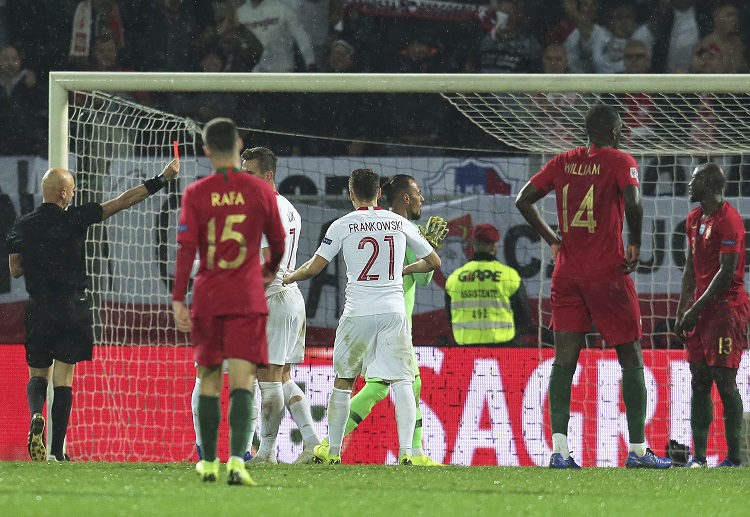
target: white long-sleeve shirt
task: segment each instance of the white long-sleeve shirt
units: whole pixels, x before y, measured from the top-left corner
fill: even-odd
[[[254,67],[253,72],[294,72],[294,44],[296,44],[306,65],[311,65],[315,63],[315,57],[310,36],[306,32],[294,11],[280,0],[263,0],[259,5],[255,6],[249,1],[240,6],[237,12],[238,21],[253,33],[263,45],[263,52],[259,63]]]

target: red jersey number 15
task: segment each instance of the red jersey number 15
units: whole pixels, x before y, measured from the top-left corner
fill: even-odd
[[[217,265],[221,269],[234,269],[242,265],[247,256],[247,245],[245,237],[242,233],[233,229],[234,225],[242,223],[248,217],[244,214],[228,215],[225,220],[221,235],[218,242],[235,241],[238,243],[239,251],[236,257],[231,260],[226,260],[220,257],[217,263],[216,258],[217,235],[215,218],[211,218],[208,223],[207,233],[208,247],[206,262],[207,269],[214,269]]]

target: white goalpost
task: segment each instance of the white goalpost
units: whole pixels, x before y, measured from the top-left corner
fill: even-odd
[[[634,276],[642,310],[649,396],[647,438],[660,455],[668,438],[689,444],[689,370],[671,332],[684,262],[684,220],[690,208],[686,188],[693,166],[710,159],[724,166],[730,180],[727,195],[742,214],[750,214],[750,75],[257,74],[51,72],[49,82],[49,166],[72,170],[78,185],[77,202],[106,200],[158,173],[171,155],[174,140],[181,150],[182,170],[177,184],[90,230],[86,252],[97,339],[93,362],[79,364],[68,445],[74,459],[118,461],[182,461],[192,458],[193,442],[190,402],[194,373],[189,340],[171,324],[170,297],[180,193],[189,182],[212,171],[200,150],[201,122],[138,104],[128,98],[127,92],[224,92],[240,96],[264,93],[302,93],[311,107],[321,94],[429,94],[492,137],[497,144],[455,153],[437,149],[428,156],[324,157],[285,157],[280,160],[276,186],[300,208],[304,222],[299,261],[311,257],[327,224],[349,207],[345,179],[354,167],[374,167],[384,176],[405,172],[419,179],[425,198],[424,215],[440,215],[450,222],[451,233],[441,255],[444,267],[430,286],[418,289],[414,331],[421,366],[434,370],[435,382],[452,359],[450,334],[444,321],[442,279],[466,259],[467,235],[473,225],[489,221],[502,231],[500,259],[519,270],[532,300],[536,323],[549,323],[550,252],[516,212],[513,201],[520,187],[550,156],[586,142],[582,127],[587,108],[602,101],[618,107],[625,125],[621,148],[639,161],[645,213],[641,262]],[[549,419],[546,414],[546,381],[553,352],[540,331],[524,340],[523,365],[507,364],[485,349],[471,352],[472,362],[455,373],[473,377],[463,390],[471,393],[479,370],[493,357],[497,377],[481,385],[474,434],[450,431],[445,402],[436,395],[422,397],[431,405],[423,411],[426,449],[439,450],[450,463],[471,464],[475,450],[515,443],[495,455],[497,464],[545,464],[549,457]],[[619,397],[620,374],[613,354],[605,350],[594,332],[574,381],[570,444],[586,465],[615,466],[621,463],[625,428]],[[333,263],[322,280],[302,286],[308,308],[308,343],[330,346],[343,299],[343,267]],[[312,405],[320,411],[327,402],[330,359],[311,348],[312,359],[299,369]],[[291,422],[284,419],[279,459],[294,458],[301,449]],[[747,414],[750,410],[750,363],[745,357],[738,378]],[[555,223],[554,199],[545,199],[542,207],[548,223]],[[507,392],[505,414],[488,401]],[[509,388],[515,368],[524,372],[518,388]],[[325,433],[325,421],[318,420],[319,433]]]

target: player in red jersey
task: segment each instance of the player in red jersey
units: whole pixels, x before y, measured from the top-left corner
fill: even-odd
[[[729,467],[740,466],[740,446],[742,431],[743,405],[736,382],[736,377],[743,351],[747,344],[746,332],[750,316],[750,303],[744,287],[745,255],[745,227],[738,211],[722,198],[726,180],[722,167],[714,163],[706,163],[695,168],[689,186],[690,201],[701,204],[687,215],[686,231],[688,246],[686,263],[682,280],[682,289],[677,311],[676,334],[686,345],[692,380],[691,425],[695,453],[685,467],[706,467],[707,438],[713,415],[711,395],[712,385],[716,384],[724,410],[725,433],[728,450],[726,458],[718,466]]]
[[[629,435],[629,451],[625,466],[633,468],[669,468],[671,460],[657,457],[647,447],[645,441],[646,392],[640,343],[641,331],[640,311],[633,280],[629,275],[636,267],[640,252],[643,209],[641,203],[636,160],[617,149],[623,127],[620,117],[613,107],[598,104],[588,111],[584,122],[590,144],[555,156],[520,191],[515,204],[530,225],[550,245],[555,263],[551,288],[552,324],[555,336],[555,357],[549,382],[549,400],[553,447],[550,468],[579,468],[570,455],[567,439],[572,381],[580,353],[593,322],[608,345],[615,348],[622,371],[622,389]],[[558,236],[543,219],[535,203],[552,191],[556,194],[559,229],[562,237]],[[623,218],[627,219],[629,232],[627,249],[622,243]]]
[[[246,471],[243,457],[250,433],[250,416],[257,365],[268,365],[266,330],[267,308],[264,289],[273,280],[283,254],[285,232],[279,215],[274,189],[266,182],[240,170],[242,143],[234,123],[225,117],[209,121],[203,130],[204,150],[211,162],[214,173],[189,185],[183,193],[178,232],[178,247],[173,295],[173,308],[177,329],[192,333],[195,360],[201,380],[198,414],[203,443],[203,459],[195,466],[202,481],[215,481],[219,472],[216,444],[221,413],[219,399],[222,386],[222,361],[228,357],[230,398],[229,415],[231,456],[227,464],[228,484],[255,485]],[[200,266],[194,281],[191,313],[184,302],[196,248],[200,256]],[[257,259],[263,233],[267,237],[270,256],[263,266]]]

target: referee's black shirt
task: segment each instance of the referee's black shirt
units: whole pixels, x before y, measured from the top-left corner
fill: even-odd
[[[33,211],[19,218],[7,236],[8,253],[20,253],[22,258],[21,262],[27,291],[31,297],[42,297],[46,295],[59,295],[85,291],[87,284],[85,253],[85,240],[88,226],[102,221],[102,206],[97,203],[89,203],[64,210],[54,203],[44,203]]]

